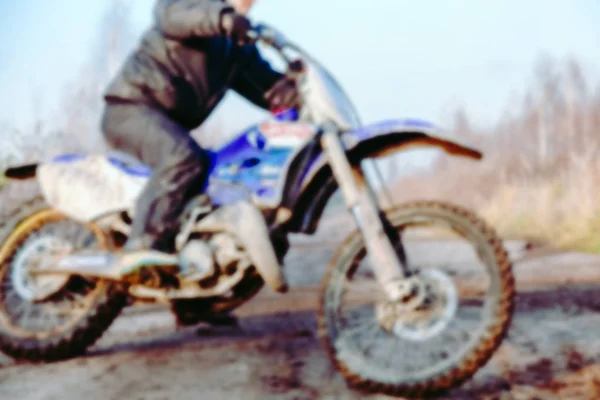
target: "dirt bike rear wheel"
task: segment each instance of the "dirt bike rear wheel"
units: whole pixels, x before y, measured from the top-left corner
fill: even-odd
[[[102,230],[93,224],[80,224],[48,206],[40,197],[22,205],[9,217],[0,231],[2,243],[0,249],[0,350],[13,358],[34,361],[50,361],[70,358],[84,353],[108,328],[125,305],[126,295],[114,283],[75,276],[65,277],[65,282],[46,298],[41,300],[30,296],[28,291],[35,279],[25,273],[27,267],[19,267],[30,263],[24,256],[32,249],[39,250],[38,259],[44,258],[44,239],[52,236],[53,240],[73,241],[69,233],[73,228],[83,231],[87,243],[73,246],[79,249],[93,247],[108,250],[110,242]],[[22,310],[32,316],[49,319],[42,324],[24,324]],[[50,235],[51,228],[57,228],[57,232]],[[57,324],[47,323],[50,319]],[[26,322],[34,322],[33,317]]]
[[[467,347],[461,350],[455,343],[445,359],[434,367],[425,368],[421,371],[416,368],[418,357],[411,357],[409,353],[421,354],[418,346],[423,343],[406,339],[411,336],[407,334],[400,339],[409,344],[403,352],[396,352],[394,341],[399,336],[395,331],[381,329],[377,311],[372,311],[370,304],[365,305],[361,313],[371,313],[375,316],[357,325],[376,326],[368,332],[374,343],[385,343],[382,356],[399,361],[404,357],[409,360],[406,374],[394,367],[375,361],[376,352],[371,347],[363,354],[357,354],[360,346],[349,344],[356,332],[350,334],[355,328],[348,328],[342,312],[342,301],[353,286],[359,288],[359,296],[354,299],[356,304],[370,302],[359,297],[370,298],[375,291],[381,293],[378,284],[353,283],[361,259],[366,256],[363,238],[357,230],[346,239],[332,258],[323,281],[318,319],[319,332],[330,358],[352,387],[369,392],[374,392],[397,396],[422,396],[442,392],[459,385],[468,379],[489,360],[504,338],[511,323],[515,290],[511,263],[500,239],[493,230],[471,212],[453,205],[437,202],[416,202],[403,205],[386,212],[387,219],[394,228],[401,232],[410,222],[425,220],[440,222],[451,227],[477,249],[475,253],[485,265],[484,269],[490,276],[489,293],[485,293],[481,302],[486,308],[482,313],[485,323],[473,331]],[[467,304],[480,295],[477,276],[460,286],[460,294],[454,297]],[[429,242],[418,239],[413,243],[429,245],[427,249],[418,253],[437,257]],[[432,332],[431,338],[445,344],[448,340],[440,338],[441,334]],[[468,304],[462,315],[469,315],[472,324],[472,310]],[[445,245],[437,238],[432,240],[439,244],[438,249]],[[373,273],[366,273],[363,277],[374,278]],[[355,322],[358,314],[354,312],[353,317]],[[402,323],[398,331],[403,332]],[[466,266],[462,263],[458,269]]]

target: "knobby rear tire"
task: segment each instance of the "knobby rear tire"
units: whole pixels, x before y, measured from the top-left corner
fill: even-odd
[[[53,361],[71,358],[83,354],[89,346],[93,345],[109,327],[125,306],[127,297],[126,293],[114,283],[97,279],[95,283],[93,303],[80,318],[63,331],[43,337],[10,334],[10,326],[0,322],[0,350],[15,359],[33,361]],[[10,266],[10,261],[26,238],[38,229],[43,222],[44,215],[78,224],[61,215],[47,205],[43,199],[38,197],[23,204],[8,217],[0,227],[0,239],[1,243],[0,252],[0,277],[7,273]],[[0,293],[0,312],[4,312],[4,293]]]

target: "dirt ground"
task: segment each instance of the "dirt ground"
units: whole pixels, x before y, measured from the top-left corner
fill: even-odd
[[[294,289],[286,295],[272,295],[267,288],[253,300],[238,310],[240,328],[223,328],[193,327],[177,330],[172,316],[164,306],[141,306],[125,310],[112,327],[85,357],[57,363],[34,365],[16,363],[0,355],[0,399],[181,399],[382,399],[386,396],[368,396],[349,389],[340,374],[332,367],[315,332],[314,310],[317,304],[317,284],[339,236],[339,231],[320,233],[318,240],[296,239],[285,264]],[[519,292],[514,320],[507,339],[493,358],[471,381],[440,398],[446,399],[596,399],[600,397],[600,299],[600,257],[580,254],[523,251],[523,243],[509,242],[508,246],[514,260]]]

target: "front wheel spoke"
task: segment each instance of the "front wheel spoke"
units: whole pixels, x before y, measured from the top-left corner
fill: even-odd
[[[367,343],[363,351],[364,355],[368,355],[372,354],[371,349],[375,343],[377,345],[377,340],[381,332],[381,329],[379,325],[375,323],[370,323],[365,329],[365,340]]]
[[[419,269],[423,269],[434,268],[438,269],[445,270],[455,273],[462,272],[462,273],[469,272],[473,272],[473,268],[464,268],[467,266],[480,265],[479,263],[471,261],[465,262],[467,261],[452,260],[454,261],[444,261],[443,263],[437,262],[422,262],[418,264]]]
[[[468,324],[466,326],[460,322],[467,322],[457,316],[449,322],[447,329],[444,332],[445,335],[454,334],[458,335],[465,340],[469,341],[477,327],[478,323],[476,326],[472,326],[472,324]]]
[[[458,308],[454,321],[461,321],[465,323],[469,323],[470,324],[478,322],[481,318],[481,310],[477,310],[474,306],[465,305]]]
[[[471,338],[472,334],[466,329],[451,323],[452,326],[449,325],[437,338],[428,348],[429,350],[427,358],[436,364],[441,360],[446,360],[453,354],[461,351]]]
[[[428,360],[437,363],[438,358],[447,358],[446,355],[449,354],[449,348],[455,351],[459,349],[444,340],[440,336],[435,341],[428,346],[427,347],[425,354]]]
[[[375,324],[378,328],[377,323],[374,319],[370,321],[370,320],[364,317],[363,321],[353,326],[346,326],[343,330],[343,335],[349,338],[353,338],[358,335],[362,335],[365,332],[369,332]]]
[[[387,347],[391,347],[393,351],[389,351],[386,353],[386,357],[384,363],[385,367],[387,368],[391,368],[393,360],[395,360],[398,355],[398,354],[402,354],[404,356],[406,355],[406,351],[402,351],[402,348],[399,349],[400,345],[405,343],[405,341],[396,339],[395,337],[390,337],[390,341],[392,342],[392,346],[385,346]]]
[[[347,310],[344,316],[341,318],[344,326],[350,327],[358,325],[362,325],[365,321],[373,318],[374,320],[374,315],[371,313],[365,316],[366,306],[360,306],[351,310]]]

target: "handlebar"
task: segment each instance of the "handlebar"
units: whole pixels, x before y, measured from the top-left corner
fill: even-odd
[[[355,119],[359,121],[358,114],[352,103],[345,92],[334,77],[315,59],[297,45],[288,40],[284,35],[277,30],[265,24],[257,24],[247,33],[252,42],[261,42],[275,50],[285,62],[287,65],[286,75],[295,81],[301,80],[306,71],[306,63],[309,63],[320,71],[321,76],[325,76],[331,85],[337,88],[337,91],[345,97],[347,104],[351,109]],[[289,50],[299,54],[300,58],[293,59],[286,54],[284,50]]]
[[[281,51],[283,48],[287,47],[288,42],[284,36],[284,35],[279,32],[275,29],[264,24],[257,24],[248,32],[248,36],[254,41],[260,41],[269,46]]]
[[[304,81],[304,77],[306,70],[304,59],[309,60],[309,56],[297,46],[293,44],[281,33],[275,29],[265,24],[256,24],[248,33],[248,37],[252,43],[260,42],[273,49],[279,55],[286,65],[284,74],[287,78],[295,83],[298,89],[300,89],[299,84]],[[300,58],[294,59],[287,54],[285,50],[290,50],[299,54]],[[305,104],[302,89],[298,91],[301,98],[301,109]]]
[[[256,24],[248,33],[249,38],[254,42],[260,42],[274,49],[287,64],[287,74],[292,78],[296,78],[304,69],[304,62],[300,59],[291,59],[285,52],[285,50],[290,50],[300,54],[301,58],[312,61],[308,55],[304,51],[294,44],[287,40],[285,36],[277,30],[265,24]]]

